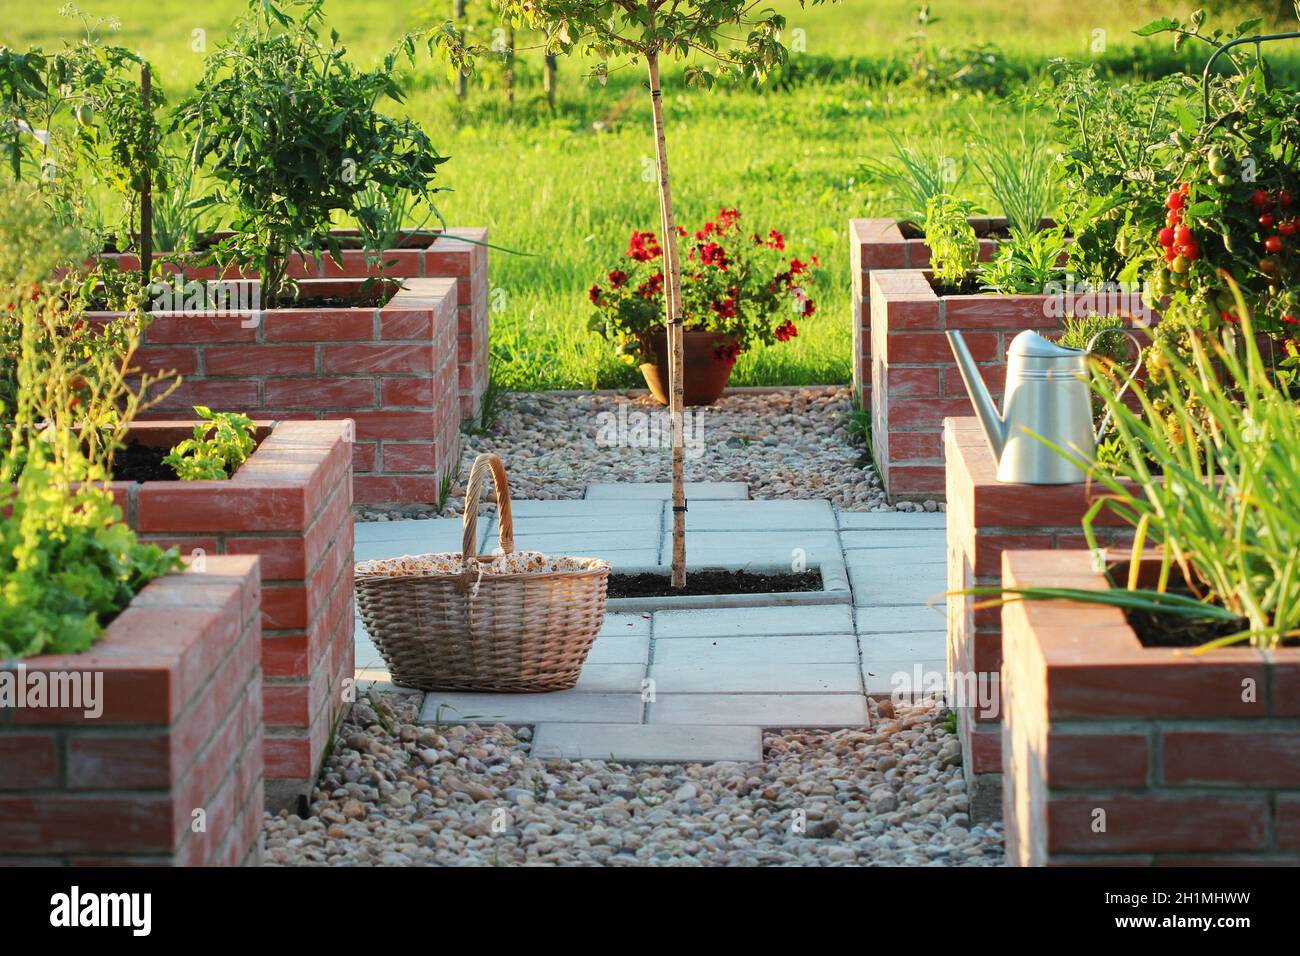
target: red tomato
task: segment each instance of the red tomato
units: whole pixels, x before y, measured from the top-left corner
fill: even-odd
[[[1181,221],[1181,214],[1179,211],[1171,209],[1167,214],[1166,222],[1168,226],[1177,226]]]
[[[1293,198],[1291,192],[1286,189],[1282,189],[1278,195],[1278,201],[1282,208],[1287,209],[1292,205]]]
[[[1278,230],[1279,234],[1285,237],[1291,237],[1297,232],[1297,224],[1295,220],[1289,220],[1283,222],[1278,225]]]
[[[1172,210],[1182,209],[1186,203],[1186,195],[1180,191],[1170,192],[1166,202],[1167,207]]]
[[[1268,193],[1259,189],[1255,189],[1252,194],[1250,201],[1255,208],[1262,211],[1270,205],[1271,199]]]
[[[1262,228],[1269,229],[1273,227],[1276,221],[1272,213],[1265,213],[1259,216],[1258,221],[1259,224]]]
[[[1175,231],[1175,243],[1178,245],[1185,245],[1191,242],[1195,241],[1192,231],[1188,226],[1180,226]]]
[[[1282,251],[1284,247],[1284,243],[1281,237],[1274,235],[1266,238],[1264,242],[1264,246],[1267,252],[1272,253],[1277,253]]]
[[[1175,243],[1175,230],[1171,227],[1166,227],[1161,229],[1158,235],[1159,243],[1163,246],[1167,248],[1171,246]]]
[[[1179,250],[1182,255],[1189,260],[1194,261],[1200,258],[1200,247],[1198,242],[1193,240],[1181,246]]]

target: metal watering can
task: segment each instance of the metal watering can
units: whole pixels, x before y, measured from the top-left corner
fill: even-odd
[[[1094,458],[1097,442],[1109,420],[1109,413],[1094,431],[1091,396],[1088,384],[1088,359],[1095,341],[1107,332],[1096,335],[1084,350],[1063,347],[1028,329],[1016,335],[1008,351],[1004,411],[1000,414],[959,331],[950,331],[946,334],[973,405],[998,464],[997,481],[1046,485],[1084,482],[1086,472],[1039,439],[1036,435],[1091,462]],[[1137,375],[1142,363],[1140,343],[1130,332],[1122,332],[1138,346],[1138,360],[1120,392],[1121,397]]]

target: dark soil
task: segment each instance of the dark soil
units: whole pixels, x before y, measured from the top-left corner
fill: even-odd
[[[932,279],[931,284],[936,293],[941,296],[954,295],[970,295],[979,294],[984,291],[977,277],[972,275],[959,285],[944,284]]]
[[[1194,620],[1173,614],[1165,614],[1142,611],[1126,611],[1127,622],[1133,629],[1141,644],[1146,647],[1195,647],[1216,639],[1245,631],[1249,625],[1247,619],[1241,618],[1231,621],[1207,620]],[[1185,586],[1177,587],[1171,586],[1168,591],[1186,596],[1192,596],[1191,590]],[[1300,639],[1288,638],[1282,642],[1282,646],[1300,646]]]
[[[649,572],[630,574],[611,574],[608,580],[608,598],[687,596],[691,595],[754,594],[819,591],[823,587],[820,571],[814,570],[796,573],[760,574],[744,571],[705,570],[688,572],[684,589],[672,588],[669,575]]]
[[[173,481],[178,479],[171,466],[163,464],[163,460],[169,452],[169,449],[131,444],[119,450],[114,456],[113,475],[114,480],[135,482],[156,481]]]

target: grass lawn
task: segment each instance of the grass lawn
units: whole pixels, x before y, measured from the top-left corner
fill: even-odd
[[[819,255],[824,265],[813,294],[819,308],[792,343],[751,351],[736,366],[733,385],[843,383],[851,377],[847,219],[890,212],[886,200],[859,182],[857,163],[887,148],[889,131],[941,142],[960,155],[968,116],[992,129],[1017,123],[1022,108],[1010,97],[930,94],[856,68],[866,59],[903,63],[916,12],[914,3],[859,0],[805,10],[785,0],[775,5],[789,12],[789,30],[802,29],[807,58],[827,76],[780,90],[689,91],[670,78],[665,98],[674,189],[680,220],[690,228],[725,204],[738,206],[751,226],[783,230],[798,256]],[[603,341],[588,333],[586,289],[614,265],[631,229],[657,225],[648,101],[638,72],[618,71],[604,88],[580,77],[581,64],[562,60],[559,108],[552,117],[540,94],[534,57],[520,67],[521,85],[512,111],[498,89],[475,89],[465,103],[456,103],[440,65],[422,59],[406,106],[452,160],[443,167],[441,213],[453,225],[488,225],[493,242],[530,255],[492,254],[494,378],[507,389],[619,387],[639,384],[639,373],[613,359]],[[1132,41],[1130,30],[1180,5],[1109,2],[1082,4],[1053,0],[941,0],[932,6],[940,22],[930,30],[934,47],[993,41],[1023,70],[1038,69],[1050,56],[1086,57],[1102,29],[1109,59],[1123,61],[1135,42],[1163,51],[1168,40]],[[163,86],[177,99],[199,74],[203,55],[191,50],[194,29],[206,30],[206,43],[216,44],[245,4],[240,0],[210,0],[199,7],[181,0],[82,0],[83,10],[120,19],[119,41],[151,58]],[[405,32],[442,17],[451,0],[434,4],[365,0],[331,0],[331,21],[362,63],[371,61]],[[0,43],[54,48],[78,27],[48,6],[30,4],[8,11]],[[975,199],[987,200],[973,176],[965,187]]]

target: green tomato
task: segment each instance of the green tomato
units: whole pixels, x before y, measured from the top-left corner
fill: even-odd
[[[1209,154],[1209,166],[1210,172],[1216,176],[1222,176],[1227,174],[1230,168],[1229,162],[1217,148],[1211,150]]]
[[[1217,176],[1216,180],[1219,185],[1224,187],[1228,187],[1234,184],[1235,180],[1231,175],[1226,173]]]
[[[1191,260],[1180,255],[1175,257],[1171,264],[1172,271],[1177,274],[1184,275],[1189,272],[1191,265]]]
[[[74,109],[74,117],[77,123],[84,128],[92,127],[94,120],[94,111],[92,105],[88,104],[78,104]]]

